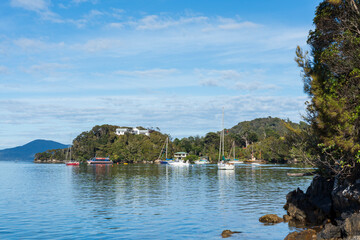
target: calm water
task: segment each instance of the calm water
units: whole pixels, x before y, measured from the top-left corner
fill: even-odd
[[[73,167],[62,165],[0,162],[0,239],[203,239],[221,239],[220,233],[225,229],[243,232],[228,239],[282,239],[292,230],[284,223],[268,226],[258,222],[258,217],[272,212],[281,216],[286,213],[282,208],[285,203],[285,197],[288,192],[298,187],[305,189],[310,183],[312,177],[287,177],[286,172],[298,172],[304,170],[284,165],[266,165],[253,167],[244,164],[237,167],[235,171],[218,171],[215,165],[182,167],[174,167],[163,165],[127,165],[105,166],[87,166]]]

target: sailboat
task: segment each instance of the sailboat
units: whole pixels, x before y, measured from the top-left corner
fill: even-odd
[[[234,164],[230,164],[228,160],[225,159],[224,152],[224,109],[223,107],[222,116],[222,129],[220,137],[219,155],[219,160],[217,165],[219,170],[233,170],[235,169],[235,165]]]
[[[244,163],[251,163],[253,165],[259,165],[263,163],[267,163],[263,160],[260,160],[256,159],[254,153],[253,147],[252,145],[251,159],[244,160]],[[260,159],[261,157],[261,150],[260,152]]]
[[[233,143],[228,156],[229,160],[230,158],[231,153],[233,153],[232,160],[229,161],[230,164],[236,164],[243,163],[243,161],[239,161],[239,159],[236,159],[235,156],[235,141],[233,141]]]
[[[68,166],[78,166],[79,164],[79,162],[74,160],[71,160],[71,145],[70,147],[69,145],[68,150],[66,154],[66,160],[69,154],[69,160],[65,161],[65,164]]]
[[[167,137],[157,160],[155,160],[155,163],[164,164],[168,164],[173,161],[172,159],[168,159],[167,157],[168,149],[168,144],[169,138]],[[161,160],[162,155],[164,152],[164,147],[165,149],[165,160]]]

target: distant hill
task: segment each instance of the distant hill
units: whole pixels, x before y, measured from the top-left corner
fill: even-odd
[[[305,122],[295,123],[277,118],[267,117],[269,118],[259,118],[249,121],[244,121],[239,123],[227,131],[230,133],[242,135],[253,135],[257,140],[262,140],[269,137],[273,136],[278,137],[285,136],[289,131],[284,124],[285,121],[292,126],[292,127],[297,128],[304,129],[308,127],[308,126]]]
[[[35,140],[33,141],[28,143],[22,146],[0,150],[0,161],[12,161],[16,160],[25,161],[33,161],[34,159],[35,154],[39,152],[42,152],[53,149],[59,149],[66,148],[69,146],[54,141],[46,140]]]

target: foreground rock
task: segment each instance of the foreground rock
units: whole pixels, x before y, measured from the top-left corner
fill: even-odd
[[[270,224],[274,224],[279,223],[284,221],[284,220],[275,214],[268,214],[266,215],[265,215],[259,218],[259,221],[263,223]]]
[[[299,232],[293,232],[287,235],[287,237],[283,240],[316,240],[317,238],[317,232],[315,230],[311,229],[309,229]]]
[[[287,196],[287,201],[284,207],[288,214],[283,217],[289,221],[289,225],[298,227],[315,226],[321,226],[321,231],[317,235],[317,239],[360,239],[360,179],[351,183],[344,181],[340,183],[339,179],[334,178],[328,179],[319,176],[315,176],[310,186],[305,193],[299,189],[290,192]],[[285,238],[288,239],[303,239],[296,236],[301,233],[292,233],[291,237],[297,238]]]
[[[227,238],[232,236],[232,234],[236,233],[240,233],[242,232],[228,230],[224,230],[221,235],[223,239],[224,238]]]

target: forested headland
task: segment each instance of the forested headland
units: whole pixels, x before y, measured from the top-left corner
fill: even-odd
[[[164,160],[165,151],[163,148],[166,138],[169,138],[168,153],[168,157],[172,157],[175,152],[183,151],[189,154],[188,158],[192,161],[204,156],[208,157],[210,161],[217,162],[219,151],[220,132],[210,132],[203,136],[192,136],[180,139],[176,138],[172,139],[170,135],[162,133],[158,130],[150,129],[150,136],[140,135],[135,135],[128,133],[120,136],[115,134],[116,129],[120,126],[108,125],[94,126],[90,131],[83,132],[74,139],[72,143],[71,153],[72,159],[80,161],[85,161],[95,156],[108,157],[115,162],[152,162],[161,156]],[[235,144],[235,157],[239,159],[250,159],[252,154],[258,159],[262,159],[271,162],[302,161],[303,157],[302,153],[298,151],[299,142],[299,138],[295,136],[293,131],[299,131],[306,130],[309,126],[303,122],[296,123],[278,118],[266,117],[268,118],[260,118],[250,121],[244,121],[229,129],[225,129],[225,151],[230,157],[234,157],[230,151],[231,147]],[[69,149],[55,149],[36,154],[35,159],[45,161],[52,159],[63,161],[69,158]]]
[[[305,226],[317,226],[318,234],[315,230],[308,239],[360,239],[360,194],[360,56],[360,2],[356,0],[324,0],[319,3],[313,20],[315,29],[310,31],[308,38],[309,52],[297,47],[295,60],[301,69],[304,83],[304,90],[311,99],[307,104],[307,115],[306,120],[310,126],[309,131],[294,132],[302,141],[300,148],[308,162],[312,163],[318,169],[317,174],[306,192],[299,189],[290,192],[287,196],[287,202],[284,207],[288,215],[283,218],[289,220],[291,224],[301,224]],[[289,235],[286,239],[300,239],[300,234],[295,232]]]

